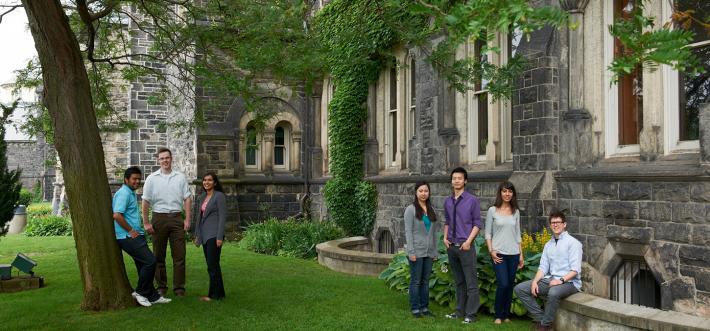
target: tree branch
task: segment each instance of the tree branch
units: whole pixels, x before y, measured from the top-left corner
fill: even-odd
[[[8,6],[2,5],[4,6],[0,6],[0,7],[5,8],[10,8],[1,14],[0,15],[0,23],[1,23],[4,16],[10,13],[16,9],[24,6],[20,5],[6,5]]]

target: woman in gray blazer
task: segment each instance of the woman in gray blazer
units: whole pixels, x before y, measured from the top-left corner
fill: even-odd
[[[432,270],[433,260],[438,259],[438,253],[436,240],[437,218],[430,202],[430,189],[427,182],[417,182],[415,186],[415,196],[414,203],[406,208],[404,215],[406,246],[406,252],[409,260],[410,270],[410,279],[409,292],[411,311],[414,317],[433,316],[428,308],[429,296],[429,280]]]
[[[209,291],[208,295],[199,299],[205,301],[224,299],[225,294],[220,264],[220,258],[222,245],[224,241],[225,224],[227,213],[226,199],[218,178],[215,173],[207,173],[202,180],[203,188],[205,192],[198,198],[198,203],[199,211],[195,229],[195,243],[197,246],[202,245],[208,269],[209,279]]]

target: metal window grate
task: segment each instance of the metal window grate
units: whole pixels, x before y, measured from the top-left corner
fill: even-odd
[[[391,234],[388,230],[383,230],[380,234],[378,242],[378,252],[381,253],[385,253],[394,254],[395,252],[395,248],[394,241]]]
[[[644,261],[638,260],[624,260],[615,273],[611,278],[610,288],[611,299],[619,302],[638,305],[655,308],[660,308],[660,286],[649,267]]]

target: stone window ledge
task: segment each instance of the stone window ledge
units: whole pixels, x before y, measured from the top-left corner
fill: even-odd
[[[593,168],[580,169],[565,171],[560,171],[555,174],[555,178],[560,181],[710,181],[710,174],[704,168],[697,164],[680,164],[675,162],[669,163],[658,162],[656,163],[636,163],[605,163]]]

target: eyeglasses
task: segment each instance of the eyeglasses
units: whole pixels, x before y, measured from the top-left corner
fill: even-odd
[[[566,223],[562,221],[554,221],[549,223],[552,225],[559,224],[561,224]]]

